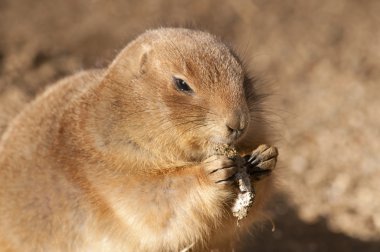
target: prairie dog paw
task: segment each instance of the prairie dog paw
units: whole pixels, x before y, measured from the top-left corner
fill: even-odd
[[[271,172],[275,167],[277,162],[278,152],[277,148],[272,146],[264,145],[260,145],[256,150],[255,149],[249,157],[249,155],[244,157],[247,161],[248,165],[247,171],[251,176],[251,178],[255,180],[259,180],[270,174]]]
[[[229,185],[233,183],[234,183],[234,177],[237,172],[238,169],[234,161],[222,155],[213,155],[205,160],[203,163],[203,167],[205,171],[208,178],[214,183],[218,185]]]

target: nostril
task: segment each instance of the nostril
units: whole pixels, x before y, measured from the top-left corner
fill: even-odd
[[[245,129],[247,125],[246,119],[246,115],[240,111],[233,111],[235,112],[231,113],[227,119],[225,124],[227,128],[229,134],[235,136],[233,137],[238,137],[242,134]]]
[[[227,128],[232,131],[238,130],[242,129],[241,128],[240,116],[233,116],[229,118],[228,119],[226,123]]]
[[[226,125],[229,133],[230,135],[234,135],[234,137],[236,137],[240,136],[240,135],[242,132],[242,130],[233,128],[233,127]]]
[[[244,120],[234,120],[236,121],[231,121],[226,124],[226,126],[230,132],[239,131],[239,132],[244,130],[246,126],[246,124]]]
[[[231,127],[228,125],[226,125],[229,132],[232,133],[236,131],[238,131],[232,127]]]

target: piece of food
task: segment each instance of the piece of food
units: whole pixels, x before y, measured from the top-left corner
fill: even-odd
[[[255,194],[254,189],[251,183],[249,175],[247,172],[246,160],[241,157],[233,147],[226,145],[221,145],[216,148],[217,154],[225,155],[229,158],[234,159],[238,167],[238,171],[235,176],[235,180],[238,186],[239,191],[237,197],[236,201],[232,207],[232,212],[235,217],[237,217],[238,221],[246,217],[250,208],[254,202]]]
[[[260,179],[261,177],[269,175],[272,169],[263,169],[256,166],[257,157],[257,153],[261,152],[263,148],[267,149],[270,147],[263,145],[259,146],[255,151],[253,151],[251,156],[245,156],[244,158],[239,155],[235,148],[227,145],[221,145],[216,147],[216,154],[224,155],[234,160],[238,168],[238,172],[236,174],[234,178],[238,187],[238,192],[237,197],[231,209],[233,214],[237,218],[238,224],[241,219],[246,217],[255,200],[255,191],[254,187],[251,183],[251,178]],[[248,167],[252,170],[252,175],[248,174]],[[249,160],[253,160],[253,162],[249,162]],[[277,155],[277,148],[276,150],[276,157]]]

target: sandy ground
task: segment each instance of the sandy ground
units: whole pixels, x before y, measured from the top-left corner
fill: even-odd
[[[152,0],[127,1],[75,0],[58,1],[42,0],[0,0],[0,132],[4,129],[8,120],[48,84],[62,77],[83,69],[106,66],[123,46],[136,35],[149,28],[182,25],[202,28],[221,36],[238,50],[258,76],[270,84],[274,94],[268,108],[272,118],[280,153],[279,172],[279,194],[274,198],[271,208],[277,230],[273,233],[271,223],[258,227],[247,241],[246,251],[380,251],[380,155],[380,98],[380,1],[353,1],[253,0],[198,1]]]

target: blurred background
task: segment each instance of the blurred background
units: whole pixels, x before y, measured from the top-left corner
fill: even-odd
[[[47,85],[60,78],[83,69],[107,66],[120,49],[129,41],[146,29],[164,26],[189,26],[207,30],[221,37],[235,47],[247,62],[250,68],[273,89],[272,103],[268,103],[268,112],[271,116],[280,153],[278,172],[279,176],[279,190],[270,207],[276,228],[273,233],[269,222],[253,230],[253,235],[246,242],[245,251],[380,251],[380,122],[380,1],[330,0],[207,0],[202,1],[188,0],[64,0],[60,1],[44,0],[0,0],[0,132],[5,126],[6,122]]]

